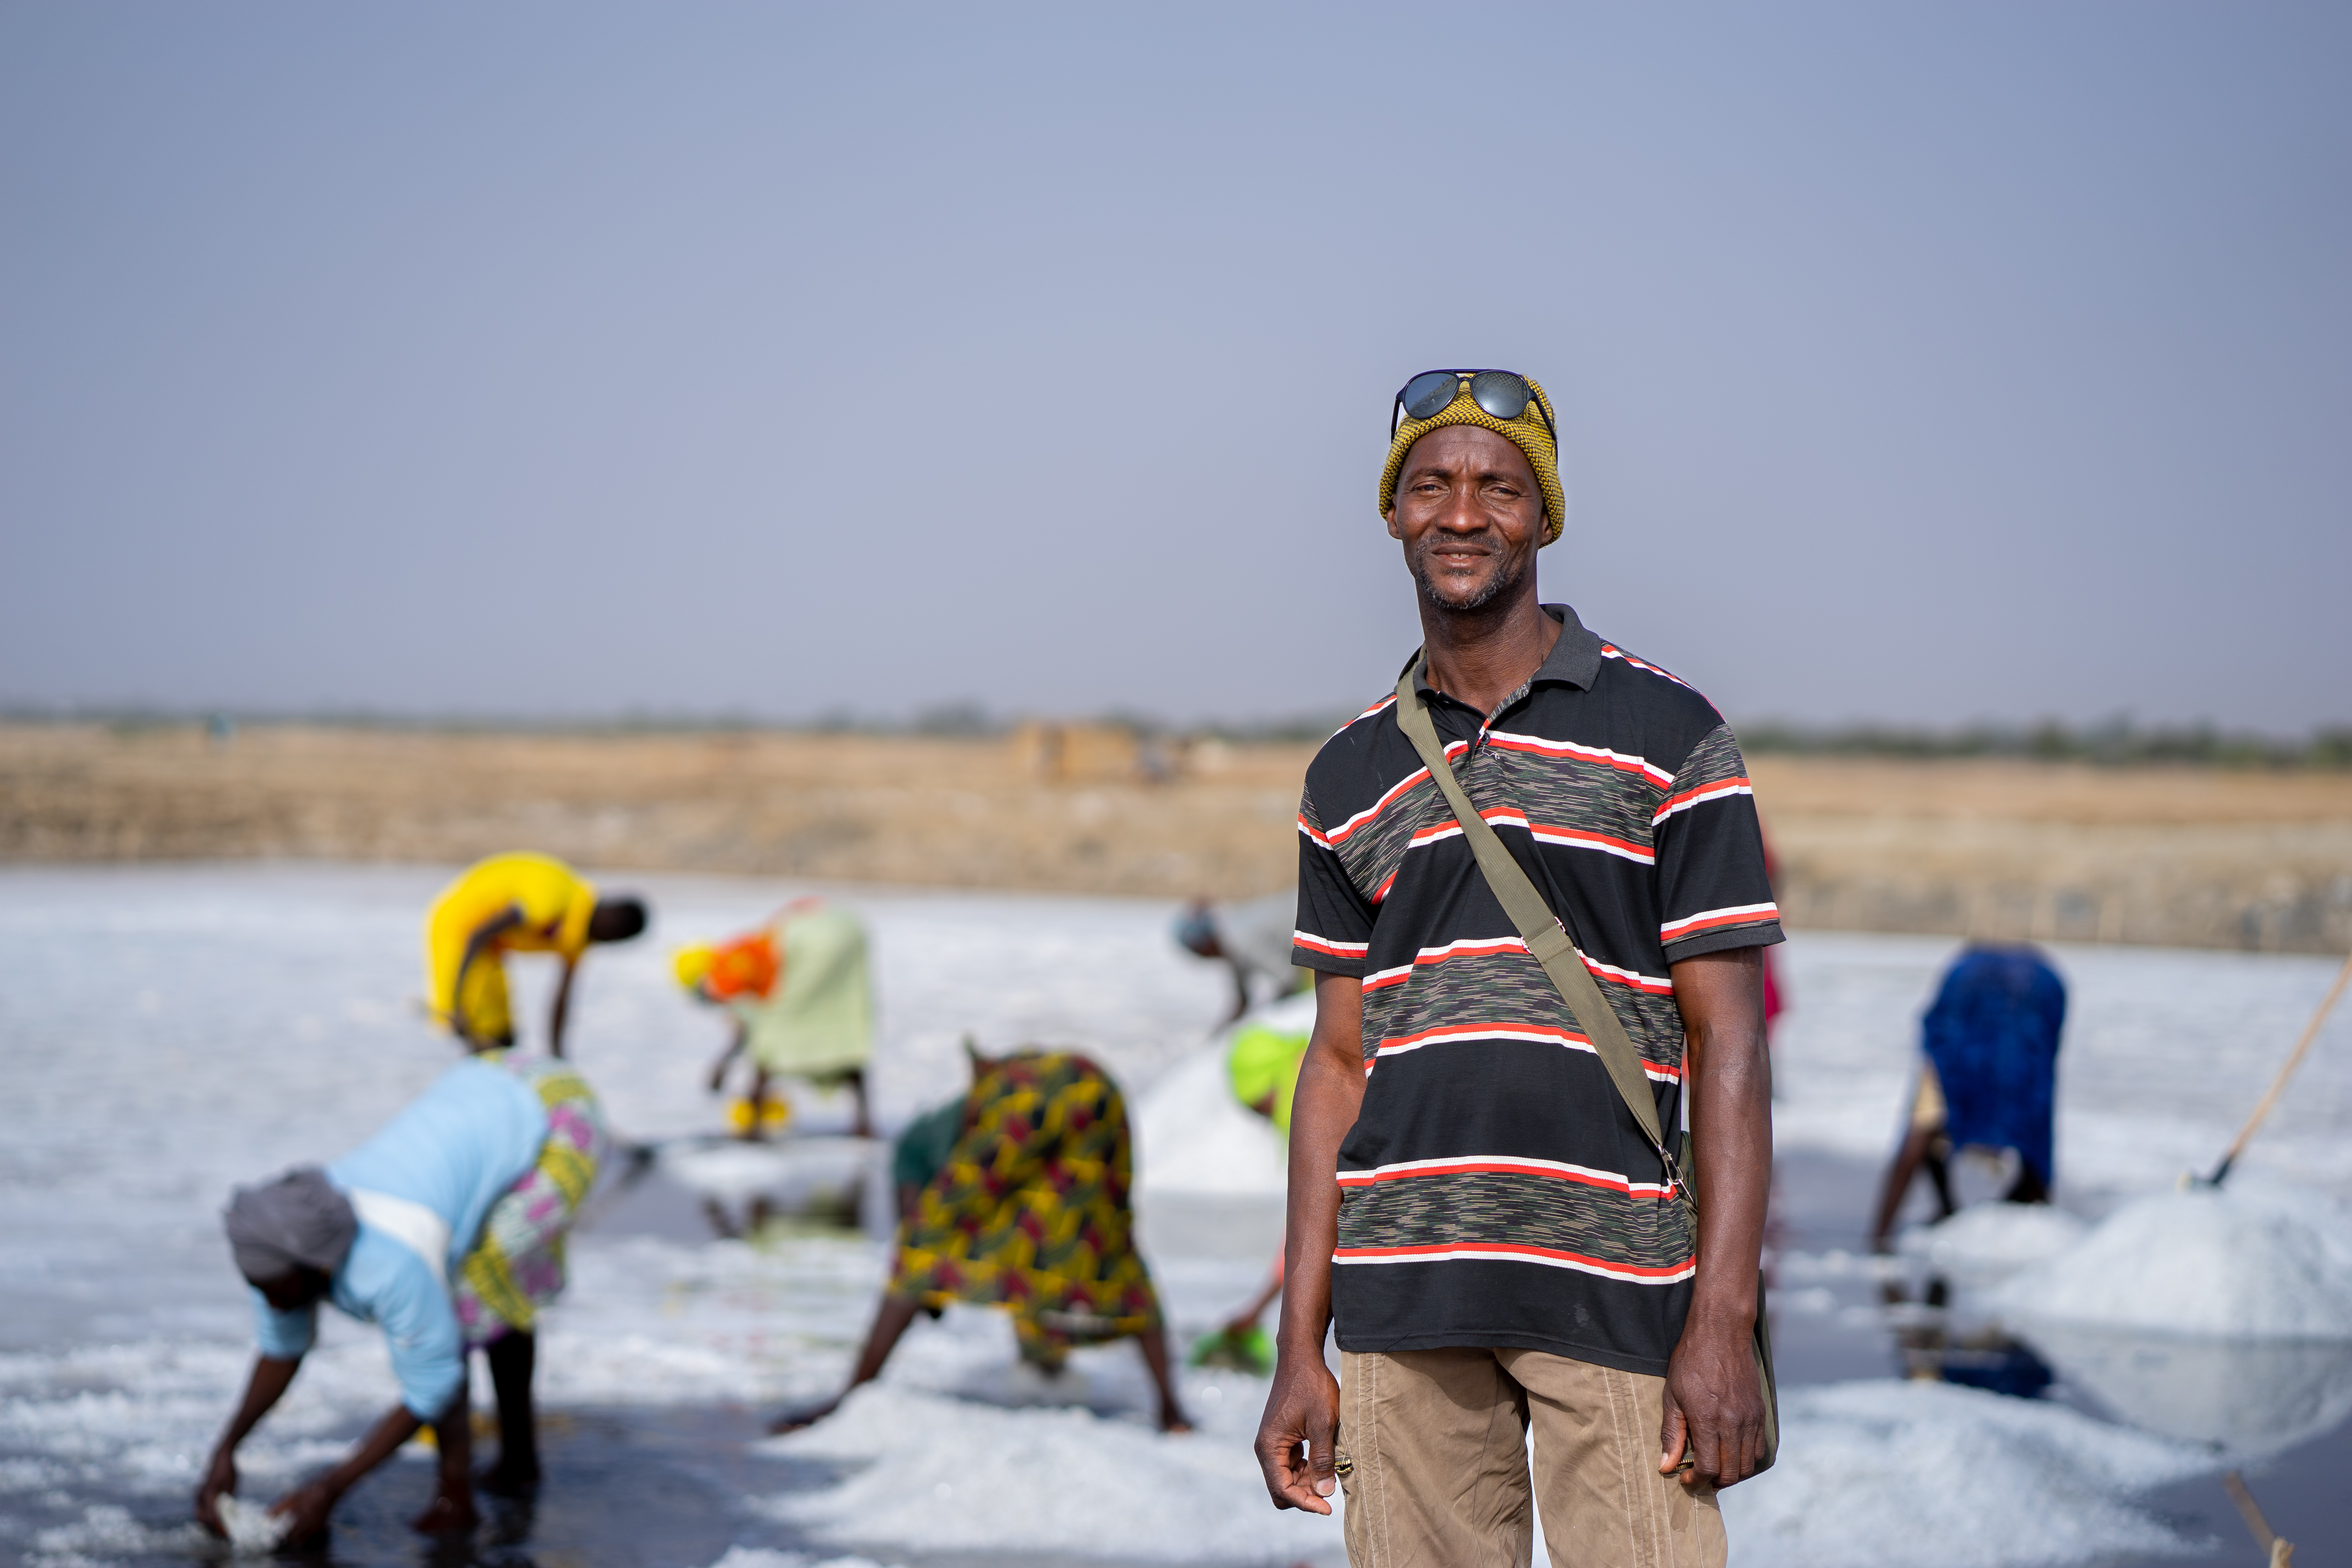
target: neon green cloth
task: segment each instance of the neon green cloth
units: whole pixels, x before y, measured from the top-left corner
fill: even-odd
[[[1255,1110],[1271,1095],[1273,1101],[1272,1116],[1276,1129],[1286,1137],[1301,1064],[1309,1042],[1308,1035],[1283,1033],[1264,1025],[1251,1025],[1238,1031],[1229,1049],[1227,1066],[1230,1084],[1238,1101]]]

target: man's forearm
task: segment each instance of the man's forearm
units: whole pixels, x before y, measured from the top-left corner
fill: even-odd
[[[1319,1359],[1330,1316],[1330,1282],[1339,1199],[1335,1173],[1339,1146],[1360,1115],[1363,1091],[1360,984],[1352,976],[1318,975],[1317,1021],[1294,1096],[1288,1167],[1284,1285],[1277,1341],[1286,1354],[1295,1350]]]
[[[1769,1065],[1760,1004],[1760,977],[1751,982],[1740,959],[1754,960],[1754,949],[1713,956],[1706,1006],[1686,1006],[1685,1080],[1692,1093],[1691,1123],[1697,1167],[1685,1174],[1693,1178],[1701,1210],[1692,1316],[1745,1325],[1754,1320],[1756,1279],[1768,1206],[1772,1157]],[[1757,999],[1751,1005],[1745,994],[1752,984]]]

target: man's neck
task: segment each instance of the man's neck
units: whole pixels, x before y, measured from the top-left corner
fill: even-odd
[[[1461,613],[1444,611],[1423,599],[1419,607],[1423,628],[1427,681],[1433,689],[1486,715],[1539,670],[1563,632],[1561,623],[1544,612],[1532,584],[1525,592],[1513,595],[1507,603]]]

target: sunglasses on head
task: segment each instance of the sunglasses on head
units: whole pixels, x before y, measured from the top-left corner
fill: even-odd
[[[1432,417],[1454,403],[1465,384],[1475,405],[1491,416],[1504,421],[1517,419],[1531,403],[1536,406],[1557,447],[1557,433],[1550,414],[1524,376],[1503,370],[1461,368],[1429,371],[1412,378],[1397,393],[1392,410],[1391,442],[1404,417],[1419,421]]]

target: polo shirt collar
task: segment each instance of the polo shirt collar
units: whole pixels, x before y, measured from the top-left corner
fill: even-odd
[[[1558,680],[1588,691],[1595,685],[1602,660],[1602,639],[1581,625],[1572,607],[1565,604],[1544,604],[1540,607],[1561,624],[1561,632],[1549,656],[1531,679],[1530,685]],[[1434,689],[1428,683],[1422,655],[1416,654],[1416,687],[1422,692],[1434,695]]]

